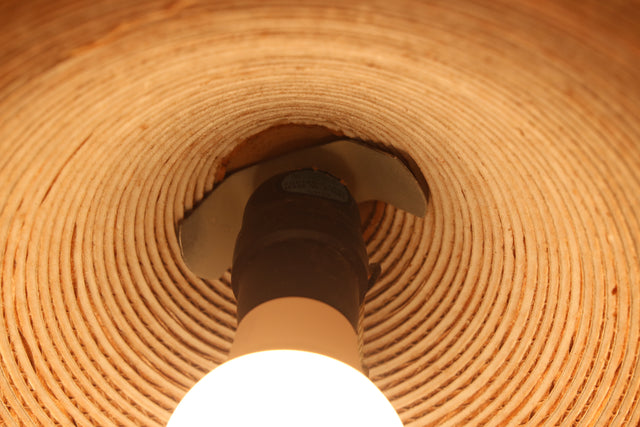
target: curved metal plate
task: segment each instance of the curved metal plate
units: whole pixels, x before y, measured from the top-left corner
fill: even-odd
[[[179,235],[183,256],[188,267],[198,276],[209,279],[218,279],[231,265],[235,241],[241,226],[245,206],[250,196],[260,184],[276,174],[302,168],[316,168],[328,172],[344,181],[357,202],[376,200],[385,202],[414,215],[421,217],[425,215],[428,195],[408,168],[400,159],[385,152],[351,140],[341,140],[296,151],[246,168],[234,173],[219,184],[188,217],[184,219],[180,227]]]

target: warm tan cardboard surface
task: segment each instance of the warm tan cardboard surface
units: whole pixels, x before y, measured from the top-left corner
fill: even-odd
[[[380,143],[415,164],[430,185],[431,197],[426,218],[419,220],[389,208],[375,210],[366,233],[372,260],[382,263],[382,278],[369,294],[364,321],[364,360],[374,381],[386,393],[407,426],[446,425],[637,425],[640,421],[640,82],[639,5],[633,2],[302,1],[178,2],[54,1],[3,2],[0,13],[0,425],[163,425],[185,391],[202,375],[225,360],[235,332],[234,302],[227,280],[205,283],[189,272],[181,258],[174,226],[211,188],[230,154],[247,138],[273,126],[290,123],[325,126],[337,134]]]

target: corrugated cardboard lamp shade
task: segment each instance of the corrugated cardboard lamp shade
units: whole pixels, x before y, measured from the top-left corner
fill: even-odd
[[[181,397],[201,376],[226,360],[235,330],[235,308],[228,277],[206,283],[188,270],[182,261],[174,227],[222,176],[230,154],[246,139],[270,127],[290,123],[323,126],[340,135],[381,144],[418,167],[432,191],[427,216],[421,220],[381,205],[374,210],[364,234],[371,259],[382,264],[382,278],[367,296],[362,333],[364,361],[373,382],[385,393],[406,426],[527,424],[636,425],[640,422],[640,215],[640,108],[638,7],[632,3],[446,2],[215,2],[53,1],[1,5],[0,62],[0,416],[1,424],[164,425]]]

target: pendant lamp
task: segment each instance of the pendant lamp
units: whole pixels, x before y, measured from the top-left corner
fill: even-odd
[[[336,425],[371,425],[371,418],[408,427],[506,425],[636,426],[640,424],[640,37],[640,9],[635,1],[603,1],[233,0],[30,0],[0,2],[0,425],[165,426],[192,394],[206,391],[212,409],[224,405],[234,422],[268,415],[310,426],[331,415]],[[423,218],[387,201],[362,202],[350,177],[320,168],[343,184],[358,204],[362,276],[367,283],[352,316],[323,299],[283,294],[245,307],[242,281],[261,276],[243,254],[233,263],[234,238],[220,276],[210,278],[185,259],[180,226],[232,177],[267,160],[347,139],[397,158],[430,192]],[[267,345],[257,339],[272,336],[293,341]],[[384,184],[386,167],[371,174]]]
[[[232,285],[237,302],[239,322],[229,360],[206,375],[183,398],[169,421],[169,427],[222,425],[231,426],[275,425],[280,426],[403,426],[391,404],[362,371],[358,332],[358,320],[365,295],[373,279],[360,229],[360,216],[357,204],[343,181],[328,173],[317,169],[298,169],[275,175],[260,183],[247,202],[233,257]],[[219,190],[208,197],[224,198],[217,202],[230,207]],[[215,222],[219,217],[207,218]]]

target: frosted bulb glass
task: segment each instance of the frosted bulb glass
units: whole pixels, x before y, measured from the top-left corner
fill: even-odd
[[[290,427],[353,427],[357,426],[380,427],[402,427],[402,423],[393,407],[380,390],[364,374],[344,363],[324,355],[294,350],[273,350],[253,353],[234,358],[216,368],[199,381],[184,397],[169,420],[168,427],[195,426],[240,427],[267,426]]]

